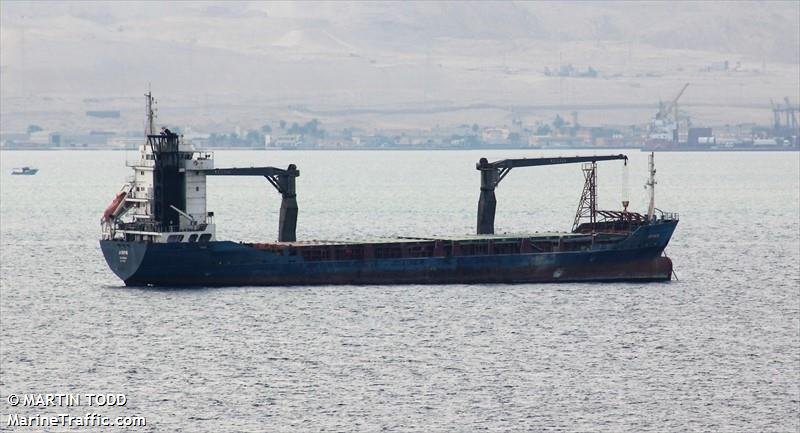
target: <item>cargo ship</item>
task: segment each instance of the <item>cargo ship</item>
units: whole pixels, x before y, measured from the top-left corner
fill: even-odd
[[[477,229],[475,235],[384,238],[357,241],[296,240],[298,210],[296,179],[301,173],[293,163],[286,168],[269,167],[215,168],[213,153],[196,150],[180,136],[165,128],[155,131],[152,94],[146,95],[147,127],[138,160],[128,163],[134,173],[102,214],[100,247],[110,268],[128,286],[242,286],[298,285],[457,284],[637,281],[669,281],[673,273],[671,260],[663,253],[678,223],[678,214],[659,211],[654,205],[655,171],[652,153],[649,162],[649,207],[645,214],[628,211],[628,201],[622,201],[623,210],[597,210],[597,162],[617,160],[627,164],[626,155],[507,159],[491,162],[483,158],[475,165],[480,174],[480,196],[478,202]],[[522,234],[494,234],[495,189],[513,168],[582,163],[584,186],[571,231]],[[256,243],[218,240],[212,214],[206,207],[206,178],[210,176],[263,176],[282,197],[277,241]]]

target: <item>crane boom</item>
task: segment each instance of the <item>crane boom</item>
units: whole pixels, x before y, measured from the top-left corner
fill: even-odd
[[[282,196],[279,218],[279,228],[278,241],[283,242],[292,242],[296,240],[296,231],[298,212],[298,207],[296,197],[296,178],[300,173],[294,164],[290,164],[286,170],[274,167],[221,168],[198,170],[209,176],[264,176],[269,182]]]
[[[665,113],[669,113],[671,111],[675,110],[675,119],[674,119],[677,123],[677,105],[678,101],[684,93],[687,88],[689,87],[690,83],[686,83],[679,92],[676,96],[669,104],[665,109]]]
[[[486,158],[481,158],[475,168],[481,172],[481,191],[478,205],[477,228],[477,234],[494,234],[494,223],[496,208],[496,199],[494,191],[498,185],[513,168],[579,163],[615,160],[623,160],[627,161],[628,157],[622,153],[617,155],[562,157],[538,158],[505,159],[493,162],[489,162]]]

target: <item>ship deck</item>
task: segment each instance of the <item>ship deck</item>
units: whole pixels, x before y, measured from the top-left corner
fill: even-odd
[[[355,260],[389,258],[417,258],[509,254],[515,254],[584,251],[599,245],[616,243],[627,237],[629,233],[612,232],[591,234],[583,233],[549,232],[506,234],[449,236],[408,237],[383,237],[354,240],[315,240],[288,242],[244,243],[256,249],[272,251],[291,256],[301,256],[308,261],[331,260]]]
[[[430,236],[403,236],[373,237],[353,239],[346,238],[334,240],[316,239],[299,241],[283,242],[250,243],[254,246],[262,246],[273,245],[277,247],[297,247],[374,244],[394,244],[428,242],[458,242],[462,243],[495,241],[493,242],[516,241],[523,239],[538,240],[586,238],[591,235],[581,233],[559,232],[536,232],[534,233],[511,233],[484,235],[452,235],[440,236],[436,235]]]

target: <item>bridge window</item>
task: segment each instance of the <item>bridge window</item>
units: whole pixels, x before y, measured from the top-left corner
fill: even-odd
[[[189,236],[188,242],[196,242],[198,236],[197,234],[193,234]]]
[[[169,235],[167,239],[168,244],[169,243],[173,243],[182,242],[184,235]]]
[[[206,242],[210,241],[212,235],[209,233],[204,233],[206,234],[202,234],[199,239],[199,242]]]

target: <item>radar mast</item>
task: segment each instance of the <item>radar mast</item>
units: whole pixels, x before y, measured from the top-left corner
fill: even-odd
[[[146,100],[146,114],[147,122],[145,131],[145,135],[154,135],[155,133],[154,119],[155,119],[154,107],[155,101],[150,90],[145,94]]]
[[[646,183],[646,187],[649,191],[649,202],[647,216],[648,220],[651,221],[653,220],[655,210],[654,199],[654,190],[656,182],[655,178],[656,170],[654,167],[654,154],[652,151],[649,156],[649,177]]]

